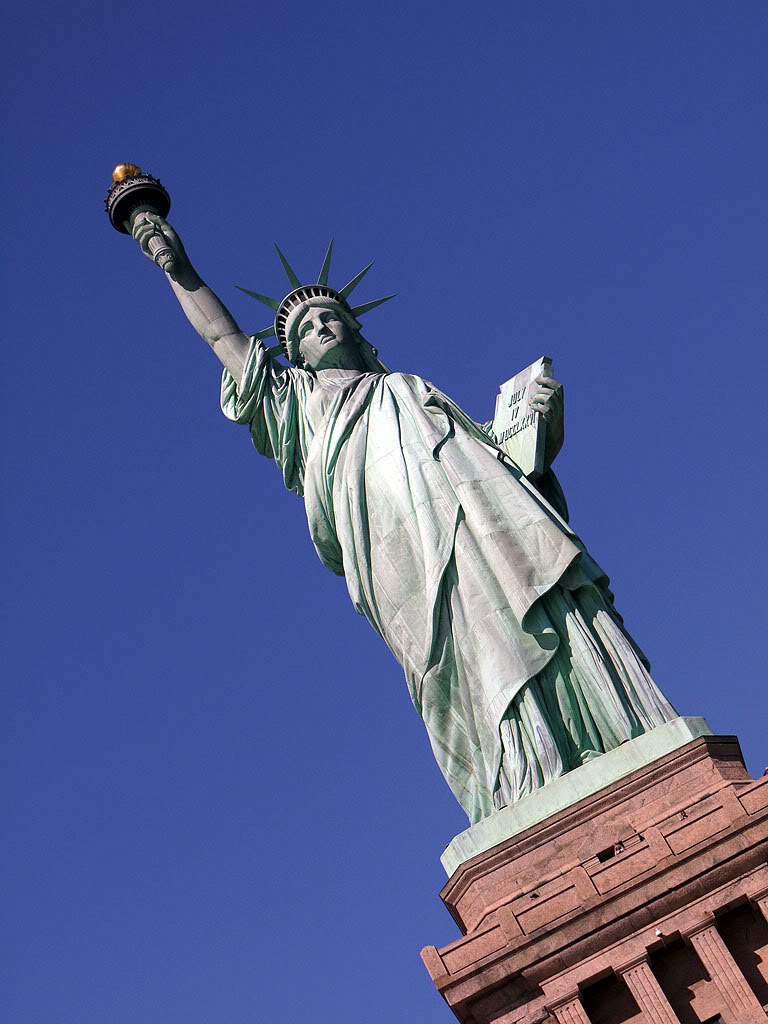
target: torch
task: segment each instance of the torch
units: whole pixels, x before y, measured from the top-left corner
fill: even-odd
[[[105,200],[106,211],[114,228],[121,233],[131,234],[137,216],[142,213],[154,213],[166,219],[171,203],[170,196],[159,180],[141,170],[136,164],[117,164],[112,174],[112,183]],[[148,247],[156,263],[166,272],[174,273],[174,253],[163,236],[158,232],[149,238]]]

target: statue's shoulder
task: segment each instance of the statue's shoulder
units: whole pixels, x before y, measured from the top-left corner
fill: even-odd
[[[419,375],[398,371],[394,371],[383,375],[388,384],[394,387],[405,386],[413,390],[435,390],[433,385]]]
[[[437,407],[458,416],[466,416],[459,405],[448,395],[430,381],[416,374],[398,372],[387,374],[385,378],[386,385],[397,399],[404,401],[413,401],[425,407]]]

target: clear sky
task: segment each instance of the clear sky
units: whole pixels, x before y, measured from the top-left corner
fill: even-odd
[[[5,712],[3,716],[4,931],[11,936],[3,1001],[14,1024],[226,1024],[253,1021],[440,1024],[452,1018],[418,959],[420,947],[459,935],[440,899],[442,847],[467,824],[435,765],[397,663],[350,603],[344,583],[320,565],[308,537],[302,501],[283,489],[280,474],[219,411],[217,361],[185,322],[161,273],[107,223],[102,202],[114,163],[130,159],[161,178],[173,196],[172,220],[199,270],[249,332],[269,324],[268,312],[232,286],[281,295],[288,289],[271,243],[277,240],[302,276],[316,272],[331,233],[338,253],[330,281],[339,285],[376,257],[358,301],[398,291],[398,299],[366,316],[366,334],[391,367],[426,375],[477,419],[490,418],[499,384],[544,353],[566,387],[566,443],[557,464],[576,528],[608,573],[629,629],[650,656],[658,683],[681,713],[705,716],[717,732],[738,734],[753,775],[766,766],[766,293],[768,10],[764,0],[596,2],[232,4],[45,3],[14,4],[5,24],[4,282],[6,286],[3,397]]]

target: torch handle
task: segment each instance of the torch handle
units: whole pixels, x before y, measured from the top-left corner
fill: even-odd
[[[155,234],[149,240],[147,244],[156,264],[164,271],[168,273],[172,273],[174,269],[174,255],[173,251],[161,235]]]
[[[161,233],[157,232],[147,241],[147,246],[156,264],[164,271],[168,273],[173,273],[175,265],[175,258],[173,250]],[[131,211],[129,228],[131,234],[137,216],[142,213],[151,213],[158,214],[158,210],[154,207],[145,203]]]

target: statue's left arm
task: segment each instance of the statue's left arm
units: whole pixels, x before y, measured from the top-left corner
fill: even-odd
[[[564,444],[564,394],[562,384],[550,377],[540,376],[534,380],[538,387],[530,402],[529,410],[538,412],[545,421],[546,427],[544,462],[544,468],[547,472]],[[480,425],[484,433],[498,443],[493,431],[493,420]]]
[[[530,402],[530,409],[539,413],[545,421],[546,425],[544,460],[544,470],[548,471],[562,447],[564,442],[564,393],[562,384],[550,377],[540,376],[535,379],[538,387]]]
[[[533,482],[538,491],[567,523],[569,517],[567,503],[562,489],[552,468],[552,463],[562,447],[564,440],[564,393],[562,384],[550,377],[540,376],[535,379],[538,389],[531,400],[530,407],[541,415],[546,424],[544,459],[544,472]]]
[[[568,519],[568,510],[565,496],[554,472],[551,467],[564,442],[564,393],[562,384],[551,377],[540,376],[535,379],[538,387],[531,400],[530,409],[539,412],[546,425],[544,460],[544,473],[531,481],[538,491],[567,523]],[[491,422],[482,426],[483,431],[496,440],[493,434]]]

